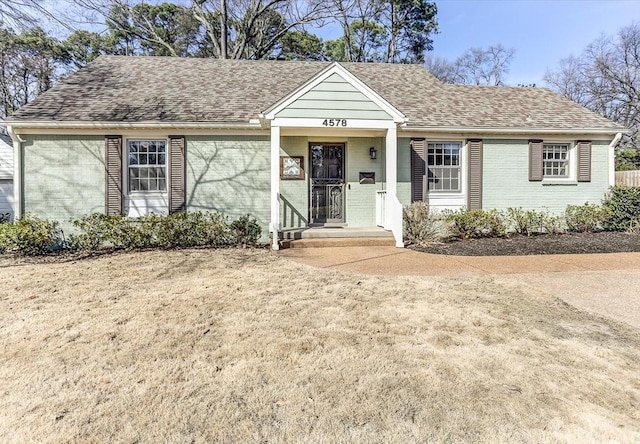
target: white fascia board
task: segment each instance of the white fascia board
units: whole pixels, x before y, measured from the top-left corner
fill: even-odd
[[[340,126],[329,127],[322,124],[327,119],[317,118],[276,118],[271,121],[271,126],[287,127],[321,128],[327,131],[334,131],[354,129],[385,129],[396,128],[397,126],[395,122],[388,120],[371,120],[347,119],[349,125],[344,127]]]
[[[71,129],[118,129],[122,128],[135,129],[259,129],[263,129],[259,122],[251,123],[221,123],[199,122],[111,122],[63,121],[5,121],[3,125],[9,125],[16,129],[28,128],[41,129],[54,129],[58,128]]]
[[[626,134],[629,130],[598,128],[582,128],[568,129],[546,128],[492,128],[482,127],[478,128],[470,127],[449,127],[443,126],[413,127],[401,126],[400,131],[404,133],[415,132],[456,133],[460,134],[485,135],[569,135],[584,136],[589,135],[612,136],[621,132]]]
[[[404,123],[407,119],[403,114],[387,101],[337,62],[334,62],[329,66],[296,90],[277,103],[272,106],[261,114],[266,120],[274,120],[276,115],[333,74],[337,74],[341,76],[373,102],[390,115],[395,123]]]

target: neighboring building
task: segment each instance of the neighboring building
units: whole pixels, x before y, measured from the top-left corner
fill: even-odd
[[[14,168],[13,155],[13,147],[11,138],[7,134],[0,133],[0,217],[4,218],[7,214],[12,221],[13,219],[14,207],[13,202],[14,198],[13,181]]]
[[[568,205],[600,201],[614,181],[614,146],[624,128],[544,88],[461,86],[443,84],[421,66],[413,65],[229,60],[104,56],[69,77],[5,121],[21,155],[16,160],[16,216],[29,212],[63,221],[93,212],[134,216],[154,212],[213,210],[235,217],[249,213],[272,232],[315,226],[382,227],[393,232],[397,246],[402,246],[402,206],[421,199],[438,208],[546,208],[557,213]]]

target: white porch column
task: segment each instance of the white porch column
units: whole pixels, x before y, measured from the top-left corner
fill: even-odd
[[[386,153],[385,157],[386,168],[385,172],[386,182],[385,217],[385,229],[392,231],[395,241],[396,247],[400,248],[404,248],[403,233],[403,208],[397,197],[397,128],[394,126],[387,130],[386,139]]]
[[[13,153],[14,167],[13,180],[14,220],[21,219],[23,214],[22,195],[23,194],[22,187],[22,172],[23,168],[22,161],[22,146],[20,137],[11,126],[7,126],[7,131],[13,142]]]
[[[270,158],[271,170],[271,220],[269,229],[272,234],[272,250],[279,250],[279,242],[278,244],[280,222],[279,219],[279,197],[280,179],[279,175],[280,145],[280,126],[274,126],[272,121],[270,138],[271,144],[271,154]]]
[[[385,158],[386,162],[386,169],[385,173],[387,194],[397,195],[397,130],[395,126],[388,129],[386,136],[386,154]]]

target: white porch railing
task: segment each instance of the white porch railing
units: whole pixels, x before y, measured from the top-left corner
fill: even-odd
[[[384,227],[385,223],[385,216],[386,194],[386,190],[381,190],[376,192],[376,226]]]
[[[400,248],[404,247],[403,234],[403,207],[402,205],[394,194],[388,194],[386,190],[377,191],[376,198],[376,224],[383,227],[386,230],[390,230],[393,234],[395,240],[396,246]]]

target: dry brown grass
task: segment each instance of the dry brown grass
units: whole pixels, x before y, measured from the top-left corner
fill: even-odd
[[[579,311],[558,300],[510,282],[484,278],[451,279],[383,278],[348,275],[294,264],[265,251],[188,251],[121,254],[80,261],[45,263],[0,259],[0,442],[320,442],[640,442],[640,332]]]

